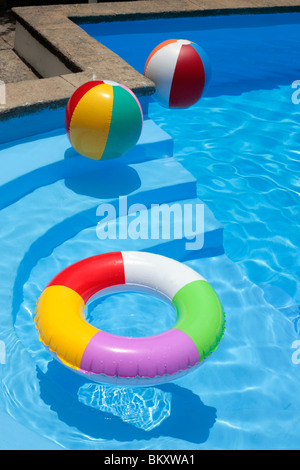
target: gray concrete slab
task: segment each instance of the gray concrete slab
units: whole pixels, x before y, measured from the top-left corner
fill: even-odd
[[[0,50],[0,80],[6,83],[13,83],[31,80],[39,79],[32,70],[17,56],[13,50],[9,49]],[[1,49],[1,42],[0,47]]]

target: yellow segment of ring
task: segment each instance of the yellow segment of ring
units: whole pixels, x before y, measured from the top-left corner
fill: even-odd
[[[74,110],[70,125],[70,135],[71,141],[78,152],[83,154],[87,153],[92,158],[98,160],[100,159],[105,149],[110,128],[113,104],[113,87],[108,84],[102,84],[91,89],[82,97]],[[101,92],[101,109],[99,113],[99,100],[97,96]]]
[[[43,291],[38,303],[35,320],[37,324],[41,341],[53,351],[55,351],[59,359],[70,367],[79,369],[83,354],[90,340],[99,330],[85,321],[84,316],[84,312],[85,304],[81,296],[73,290],[64,286],[50,286]]]

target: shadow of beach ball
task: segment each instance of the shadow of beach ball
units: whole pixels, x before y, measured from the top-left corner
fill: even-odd
[[[131,150],[136,144],[141,134],[143,122],[143,115],[140,103],[135,95],[130,89],[123,85],[112,81],[95,81],[86,82],[76,90],[71,97],[67,105],[65,115],[65,127],[72,147],[80,154],[91,159],[98,160],[106,160],[119,157]]]
[[[153,97],[160,105],[170,108],[187,108],[195,104],[201,97],[205,93],[210,81],[211,75],[211,69],[210,62],[206,53],[199,45],[188,40],[178,39],[170,39],[159,44],[150,54],[145,64],[144,75],[155,83],[156,87],[156,91]]]

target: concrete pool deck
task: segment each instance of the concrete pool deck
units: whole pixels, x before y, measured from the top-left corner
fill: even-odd
[[[28,80],[33,80],[38,78],[29,66],[18,56],[14,50],[15,28],[16,21],[13,14],[10,10],[4,10],[0,9],[0,80],[7,84],[8,83],[13,83]]]
[[[155,84],[139,73],[116,54],[92,38],[80,28],[80,23],[120,21],[137,19],[233,14],[300,11],[300,0],[252,0],[251,5],[245,0],[153,0],[113,3],[82,4],[35,7],[19,7],[12,9],[16,22],[14,42],[14,52],[32,68],[33,73],[17,83],[7,83],[5,87],[5,100],[0,101],[0,121],[46,108],[55,108],[65,106],[69,98],[77,87],[90,80],[97,79],[107,79],[123,83],[133,90],[138,97],[150,95],[155,91]],[[36,80],[36,75],[43,77]]]

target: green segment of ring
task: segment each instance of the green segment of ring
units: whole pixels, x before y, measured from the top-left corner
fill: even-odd
[[[194,343],[197,348],[199,355],[201,361],[217,348],[220,341],[224,334],[225,324],[225,317],[222,305],[215,291],[207,281],[203,280],[191,282],[183,287],[177,292],[172,300],[177,313],[177,321],[174,328],[182,331],[188,335]]]

